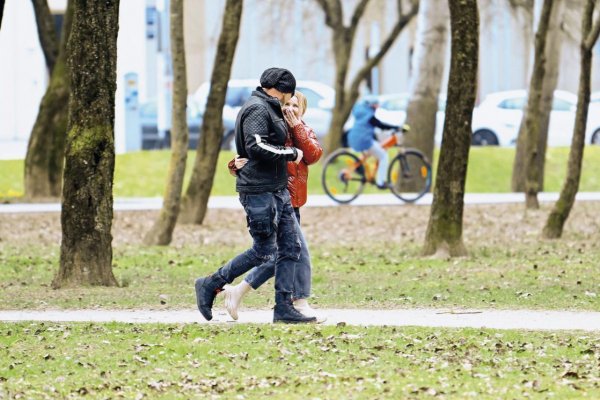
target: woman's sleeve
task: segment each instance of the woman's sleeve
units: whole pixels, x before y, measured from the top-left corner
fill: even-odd
[[[316,163],[320,158],[322,156],[323,150],[312,128],[302,122],[294,127],[292,130],[292,138],[295,146],[303,151],[303,161],[308,165]]]

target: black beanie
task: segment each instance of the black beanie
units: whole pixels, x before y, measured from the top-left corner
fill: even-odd
[[[260,78],[260,83],[263,88],[274,88],[283,93],[289,93],[294,94],[296,86],[296,81],[294,76],[289,70],[281,68],[269,68],[263,72]]]

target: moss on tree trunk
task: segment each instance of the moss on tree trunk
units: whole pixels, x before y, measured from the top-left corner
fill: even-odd
[[[116,79],[116,53],[119,1],[115,0],[97,1],[75,1],[72,30],[68,43],[68,63],[70,72],[72,93],[69,104],[69,125],[66,146],[62,210],[61,214],[62,236],[59,270],[53,281],[53,288],[81,285],[92,285],[115,286],[117,282],[112,271],[112,234],[113,200],[112,191],[114,168],[114,118]]]
[[[206,214],[208,201],[212,187],[223,134],[222,114],[228,82],[230,77],[233,60],[239,36],[239,31],[243,7],[243,0],[227,0],[223,17],[223,24],[217,48],[211,79],[211,87],[209,93],[201,131],[202,135],[199,142],[191,178],[183,202],[180,220],[185,223],[202,224]]]
[[[479,36],[477,0],[449,0],[452,39],[450,75],[447,90],[448,94],[444,130],[433,200],[423,251],[425,255],[435,254],[439,251],[445,251],[452,256],[461,256],[466,254],[466,249],[463,243],[462,235],[464,200],[464,192],[471,137],[471,122],[476,93]]]

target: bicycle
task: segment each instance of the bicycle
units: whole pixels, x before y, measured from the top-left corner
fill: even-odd
[[[362,192],[366,183],[374,184],[378,165],[378,160],[374,163],[367,162],[370,157],[365,151],[358,155],[349,148],[341,148],[330,154],[324,162],[322,174],[322,184],[326,194],[333,200],[342,204],[348,204],[357,198]],[[408,203],[414,203],[430,190],[432,182],[432,172],[431,165],[425,156],[417,149],[403,147],[403,132],[395,129],[390,137],[381,142],[382,147],[386,150],[397,146],[398,152],[391,160],[388,171],[386,184],[393,194],[400,199]]]

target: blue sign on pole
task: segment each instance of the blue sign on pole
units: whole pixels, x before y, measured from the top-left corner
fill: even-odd
[[[142,145],[142,140],[141,127],[139,117],[139,101],[138,78],[138,73],[130,72],[124,75],[125,83],[124,89],[125,109],[125,132],[126,136],[125,151],[136,151],[141,149]]]
[[[146,9],[146,39],[155,39],[158,33],[158,15],[156,7],[152,6],[148,6]]]

